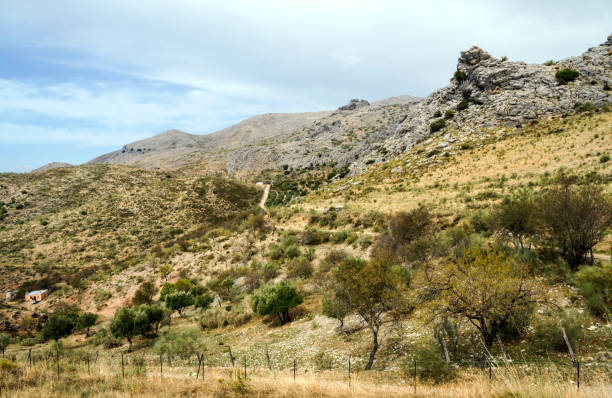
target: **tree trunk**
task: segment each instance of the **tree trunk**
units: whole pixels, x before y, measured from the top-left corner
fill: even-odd
[[[364,370],[371,370],[375,357],[376,354],[379,347],[378,340],[378,331],[376,331],[372,330],[373,342],[373,344],[372,349],[370,353],[368,362],[366,365]]]
[[[128,348],[128,352],[131,352],[132,350],[132,338],[128,338],[129,347]]]

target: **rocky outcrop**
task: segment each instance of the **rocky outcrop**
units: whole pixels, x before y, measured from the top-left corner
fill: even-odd
[[[351,111],[356,109],[362,107],[370,105],[370,104],[367,100],[361,99],[351,99],[347,105],[342,106],[338,108],[338,110],[343,111]]]

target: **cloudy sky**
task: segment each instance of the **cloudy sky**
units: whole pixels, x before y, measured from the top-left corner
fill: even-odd
[[[505,1],[281,0],[275,1],[257,0],[133,0],[117,1],[87,0],[0,0],[0,171],[27,171],[52,161],[80,163],[130,142],[173,128],[204,135],[259,113],[312,111],[335,108],[354,97],[372,100],[403,94],[423,96],[448,83],[460,51],[477,44],[495,56],[537,63],[576,55],[604,41],[611,32],[612,8],[609,1]]]

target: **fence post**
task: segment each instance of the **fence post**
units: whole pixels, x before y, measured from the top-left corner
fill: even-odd
[[[265,351],[267,363],[269,369],[271,372],[271,365],[270,358],[268,350],[268,346],[266,344],[265,349]]]
[[[160,353],[159,359],[160,361],[160,377],[163,376],[163,354]]]
[[[124,355],[125,354],[121,353],[121,361],[122,375],[123,379],[125,377],[124,368]]]
[[[414,395],[416,395],[416,390],[417,382],[416,377],[417,379],[417,363],[415,359],[414,361],[414,367],[413,380],[413,384],[414,388],[413,389]]]
[[[60,372],[59,355],[59,349],[56,345],[56,356],[57,370],[57,374],[59,380]]]
[[[198,368],[196,376],[196,380],[198,379],[200,371],[202,360],[200,354],[201,353],[196,353],[198,360]]]
[[[296,377],[296,359],[294,359],[293,364],[293,377],[295,383]]]
[[[98,357],[99,352],[97,349],[96,354],[94,361],[94,366],[96,365]]]
[[[231,347],[232,346],[228,345],[228,351],[230,358],[233,369],[235,367],[234,360],[231,349]]]
[[[489,361],[489,384],[491,384],[492,380],[492,364],[490,360]]]
[[[349,385],[349,389],[351,386],[351,364],[350,357],[350,353],[347,349],[348,370],[348,375]]]
[[[29,348],[28,356],[29,366],[31,369],[32,365],[32,355],[31,357],[32,352],[32,348]]]
[[[577,361],[576,363],[577,375],[577,389],[580,390],[580,362]]]
[[[89,353],[87,353],[86,356],[87,363],[88,369],[88,375],[91,376],[90,370],[90,366]]]

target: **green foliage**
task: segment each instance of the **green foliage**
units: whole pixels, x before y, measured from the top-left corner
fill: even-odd
[[[194,302],[193,296],[189,293],[185,291],[177,291],[166,296],[165,301],[166,305],[169,309],[178,311],[180,316],[182,309],[189,306],[193,304]]]
[[[0,352],[1,350],[4,357],[4,354],[5,350],[10,342],[10,337],[9,335],[4,333],[0,333]]]
[[[129,349],[131,352],[133,336],[144,335],[151,331],[151,323],[146,313],[128,308],[121,308],[116,311],[112,320],[111,320],[109,328],[113,336],[122,338],[126,338],[129,344]]]
[[[467,109],[469,106],[469,100],[464,98],[465,99],[462,99],[456,107],[457,112],[458,111],[461,111]]]
[[[566,84],[573,81],[580,75],[579,72],[571,68],[565,68],[558,70],[555,75],[555,77],[560,84]]]
[[[144,281],[136,291],[132,299],[132,303],[135,305],[146,304],[151,304],[153,300],[153,296],[157,293],[157,289],[155,285],[152,281]]]
[[[557,314],[554,318],[546,318],[538,321],[534,326],[534,333],[531,342],[536,350],[543,353],[553,351],[564,352],[568,352],[568,348],[563,335],[562,328],[564,329],[572,347],[575,352],[579,349],[579,344],[583,336],[581,317],[575,312]]]
[[[601,265],[584,266],[575,274],[573,279],[580,290],[585,299],[587,307],[593,315],[604,318],[612,316],[612,263],[609,262]]]
[[[599,160],[600,160],[600,163],[605,163],[609,161],[610,160],[610,156],[606,154],[607,155],[602,155]]]
[[[214,300],[214,298],[210,293],[206,292],[202,293],[204,294],[199,295],[194,298],[194,305],[196,308],[200,308],[202,310],[206,310]]]
[[[302,234],[302,242],[307,245],[317,245],[328,242],[330,238],[330,234],[327,232],[312,228],[307,228]]]
[[[86,337],[90,336],[89,335],[89,330],[91,326],[94,326],[97,320],[97,314],[92,313],[88,312],[86,312],[79,315],[76,325],[76,328],[82,330],[82,329],[86,329]]]
[[[442,116],[442,112],[440,110],[436,110],[433,115],[434,118],[440,118]]]
[[[313,267],[310,260],[304,256],[300,256],[289,262],[288,266],[287,277],[292,279],[297,278],[307,278],[311,276],[313,272]]]
[[[460,147],[461,150],[469,150],[474,148],[474,146],[473,144],[468,142],[465,142],[461,144]]]
[[[453,111],[449,109],[450,110],[446,110],[444,115],[444,119],[448,120],[453,118],[455,114],[454,113]]]
[[[75,321],[69,316],[64,314],[58,313],[53,313],[45,323],[43,327],[40,332],[43,339],[48,340],[52,339],[56,341],[71,334],[75,326]]]
[[[298,246],[294,244],[285,247],[284,251],[284,255],[289,259],[296,258],[300,256],[301,252]]]
[[[268,284],[254,294],[252,298],[252,310],[259,315],[277,315],[282,325],[290,320],[289,310],[303,302],[302,296],[293,285],[286,281]]]
[[[597,108],[596,107],[592,102],[580,103],[582,102],[575,102],[574,107],[575,111],[580,113],[582,112],[586,112],[593,111]]]
[[[176,287],[174,283],[164,283],[162,286],[160,293],[160,301],[164,301],[164,303],[167,296],[176,292]]]
[[[460,83],[464,81],[467,77],[466,73],[460,70],[456,70],[458,71],[455,71],[453,77]]]
[[[405,375],[413,375],[414,369],[414,361],[416,361],[417,369],[417,375],[420,379],[433,381],[436,384],[444,382],[452,381],[457,375],[455,368],[445,362],[436,346],[432,343],[418,347],[413,361],[407,359],[402,362],[402,369]]]
[[[494,221],[497,228],[512,238],[516,247],[524,248],[525,239],[536,234],[538,227],[538,217],[537,206],[530,191],[525,190],[521,190],[513,196],[504,198],[494,216]]]
[[[0,221],[1,221],[6,217],[7,213],[7,211],[2,202],[0,202]]]
[[[194,354],[199,354],[207,351],[206,345],[203,334],[195,327],[171,328],[166,327],[162,331],[161,335],[156,341],[153,348],[154,351],[159,354],[169,354],[173,356],[178,356],[184,359],[187,359]]]
[[[332,357],[325,352],[324,351],[320,351],[313,357],[313,361],[317,370],[321,371],[322,370],[330,370],[332,369],[334,365],[334,361]]]
[[[349,233],[345,230],[341,230],[332,234],[330,237],[330,241],[335,244],[339,244],[344,242],[347,238]]]
[[[446,123],[444,119],[442,118],[436,120],[430,124],[430,132],[436,132],[440,130],[446,126]]]

